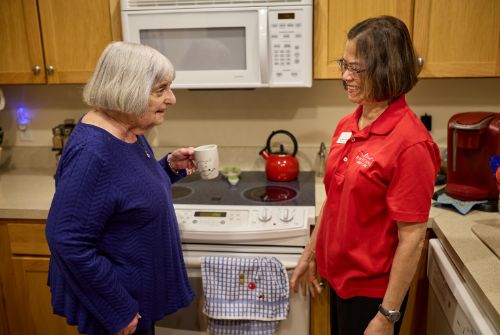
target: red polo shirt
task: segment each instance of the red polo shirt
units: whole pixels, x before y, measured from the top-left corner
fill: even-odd
[[[361,105],[352,113],[340,121],[333,136],[324,181],[327,196],[317,240],[317,262],[320,275],[330,283],[339,297],[346,299],[355,296],[382,298],[386,291],[394,255],[398,242],[397,221],[408,222],[424,222],[428,220],[434,183],[441,161],[439,149],[419,119],[409,108],[403,96],[394,102],[369,126],[359,131],[358,122],[362,109]]]

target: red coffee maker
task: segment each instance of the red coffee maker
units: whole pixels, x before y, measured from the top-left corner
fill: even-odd
[[[470,201],[488,200],[494,204],[492,208],[497,204],[499,195],[494,174],[489,166],[489,158],[496,155],[500,155],[500,113],[486,112],[467,112],[453,115],[448,123],[447,162],[447,184],[445,191],[448,195],[456,199]]]

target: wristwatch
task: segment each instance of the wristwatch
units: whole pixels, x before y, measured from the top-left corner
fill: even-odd
[[[388,310],[386,309],[380,304],[378,308],[378,311],[383,315],[390,321],[393,322],[397,322],[400,318],[401,314],[399,311],[395,310]]]

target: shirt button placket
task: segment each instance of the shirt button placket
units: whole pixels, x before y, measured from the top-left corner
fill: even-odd
[[[343,160],[346,164],[348,161],[348,155],[345,155],[343,158]],[[350,141],[354,143],[356,141],[355,137],[352,137],[351,136]],[[350,152],[351,148],[350,150],[350,147],[348,152]],[[345,153],[347,154],[347,152]]]

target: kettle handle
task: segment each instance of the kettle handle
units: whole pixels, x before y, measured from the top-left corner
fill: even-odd
[[[292,141],[294,146],[294,150],[293,151],[292,156],[295,156],[298,150],[298,146],[297,141],[293,134],[286,130],[275,130],[277,131],[272,131],[270,135],[267,140],[265,148],[261,150],[261,152],[265,150],[266,151],[270,153],[271,153],[271,140],[274,135],[281,133],[286,135],[289,136]]]

